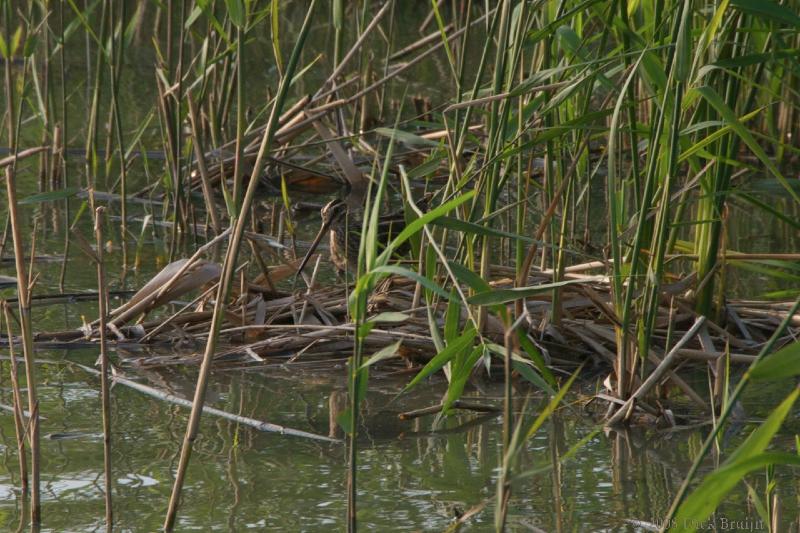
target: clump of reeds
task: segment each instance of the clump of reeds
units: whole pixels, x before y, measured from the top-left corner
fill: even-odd
[[[355,531],[359,412],[373,366],[403,360],[419,368],[404,390],[442,370],[447,380],[447,395],[431,411],[443,416],[465,405],[459,400],[473,373],[495,366],[504,381],[503,454],[495,506],[497,530],[505,528],[517,454],[557,406],[572,381],[560,385],[555,376],[590,361],[608,367],[606,425],[642,418],[673,425],[674,413],[651,395],[658,386],[676,389],[707,416],[722,413],[700,456],[706,453],[744,387],[751,379],[797,375],[796,345],[786,342],[800,325],[795,288],[780,287],[781,302],[738,298],[729,283],[736,268],[796,284],[798,254],[733,249],[731,211],[742,205],[795,233],[800,194],[788,178],[785,163],[797,157],[798,74],[796,56],[798,2],[700,2],[435,2],[417,37],[395,50],[396,36],[408,37],[392,16],[404,3],[331,3],[329,14],[311,0],[301,23],[278,2],[169,2],[157,8],[151,116],[158,135],[144,135],[150,118],[130,135],[118,93],[127,51],[141,35],[145,6],[131,12],[108,0],[87,13],[35,1],[25,20],[43,23],[14,34],[10,4],[3,4],[7,143],[15,157],[4,165],[19,292],[19,315],[26,364],[33,357],[30,290],[15,190],[17,159],[39,153],[43,181],[33,205],[64,202],[64,226],[78,227],[88,204],[94,209],[100,187],[116,195],[123,266],[138,267],[141,244],[132,265],[128,257],[133,189],[128,171],[136,151],[151,182],[139,190],[161,206],[169,265],[125,305],[84,330],[43,335],[39,339],[104,339],[107,334],[143,342],[185,335],[206,343],[201,357],[187,356],[183,362],[201,367],[164,528],[173,528],[212,365],[259,366],[278,356],[294,360],[348,356],[349,406],[338,419],[348,435],[348,528]],[[357,260],[344,285],[323,286],[314,273],[301,290],[287,281],[297,266],[298,228],[291,209],[297,190],[330,192],[344,187],[361,224]],[[85,45],[88,121],[83,128],[87,201],[72,218],[63,146],[78,135],[66,122],[65,49]],[[793,392],[712,477],[727,489],[753,465],[795,463],[764,451],[797,396]],[[550,395],[549,409],[527,430],[514,420],[511,405],[517,378]],[[266,89],[249,85],[252,35],[267,35],[276,82]],[[436,73],[440,101],[431,107],[407,78],[434,56],[443,68]],[[33,365],[26,365],[31,416],[32,497],[38,503],[38,432]],[[333,49],[324,59],[309,57],[309,26],[330,19]],[[707,368],[713,384],[707,398],[680,377],[677,363],[692,360]],[[270,212],[271,237],[255,232],[256,197],[262,185],[279,195]],[[383,242],[379,222],[392,202],[405,213],[405,227]],[[42,147],[19,146],[22,117],[37,113]],[[673,514],[711,511],[697,506],[707,492],[683,500],[697,463],[676,499]],[[165,318],[143,319],[152,310],[193,290],[196,299]],[[756,180],[779,186],[788,203],[772,205],[752,192]],[[731,365],[751,365],[735,387],[730,387]],[[148,148],[165,153],[163,168],[150,167]],[[36,67],[57,54],[60,73]],[[32,86],[38,89],[37,110],[24,107]],[[20,84],[10,59],[24,55]],[[322,83],[309,88],[309,73],[323,70]],[[65,242],[88,248],[77,230]],[[136,362],[157,368],[163,360],[150,356]],[[726,492],[717,488],[710,501],[719,502]],[[223,241],[228,245],[221,266],[217,263]],[[284,20],[299,31],[283,31]]]

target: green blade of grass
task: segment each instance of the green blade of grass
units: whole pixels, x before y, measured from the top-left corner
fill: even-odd
[[[779,380],[788,379],[794,376],[800,375],[800,342],[794,342],[790,344],[763,359],[748,372],[750,378],[754,380]]]
[[[460,352],[471,346],[477,334],[474,329],[470,329],[469,331],[447,346],[429,361],[417,375],[404,387],[403,392],[409,390],[415,386],[421,381],[440,369],[451,360]]]
[[[547,283],[535,286],[493,290],[479,293],[469,298],[467,303],[478,305],[484,305],[488,306],[506,303],[552,290],[556,288],[577,284],[584,284],[597,280],[589,279],[582,279],[580,280],[568,280],[552,283]]]

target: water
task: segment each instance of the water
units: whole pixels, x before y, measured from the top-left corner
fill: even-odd
[[[359,456],[360,521],[365,530],[396,531],[442,531],[458,510],[462,512],[493,498],[496,466],[499,458],[500,418],[470,414],[450,417],[438,428],[430,417],[400,422],[398,412],[435,404],[445,388],[439,380],[428,384],[392,403],[403,382],[387,378],[374,380],[365,408]],[[261,432],[207,415],[202,421],[184,491],[178,530],[219,531],[263,530],[280,531],[325,531],[342,528],[345,512],[345,446]],[[514,531],[527,531],[532,524],[547,531],[636,531],[626,527],[623,518],[656,521],[663,516],[694,452],[698,449],[704,433],[699,429],[668,434],[642,430],[595,435],[570,461],[515,483],[509,521]],[[97,354],[90,350],[40,351],[40,358],[55,361],[40,367],[42,432],[44,531],[92,531],[103,528],[102,453],[98,380],[66,362],[92,364]],[[119,531],[156,531],[162,523],[188,411],[116,385],[112,390],[113,464],[115,518]],[[208,397],[209,404],[237,414],[328,435],[330,407],[345,394],[344,368],[307,370],[301,365],[285,368],[275,364],[256,372],[214,372]],[[577,402],[569,404],[528,443],[520,461],[521,472],[545,468],[592,430],[592,419]],[[11,531],[24,517],[21,512],[11,416],[0,416],[0,527]],[[191,371],[133,373],[139,381],[184,395],[192,392]],[[741,493],[718,516],[733,519],[757,518],[755,510],[746,506]],[[492,503],[470,523],[468,530],[483,531],[492,527]],[[481,400],[499,402],[500,394],[494,385],[483,382]],[[10,403],[8,385],[3,382],[2,403]],[[786,511],[787,522],[796,518],[796,509]],[[535,412],[541,404],[535,398],[528,407]],[[783,492],[784,502],[798,495]],[[791,439],[782,439],[781,445],[791,446]]]
[[[439,377],[422,384],[413,391],[396,398],[408,378],[373,374],[361,431],[358,474],[359,522],[366,531],[443,531],[456,516],[482,504],[487,506],[466,524],[467,531],[492,530],[497,465],[500,460],[500,419],[493,415],[459,414],[437,423],[432,416],[401,422],[398,413],[439,403],[446,386]],[[623,433],[596,433],[569,460],[559,463],[572,446],[595,429],[596,414],[584,406],[597,381],[590,378],[557,414],[524,446],[518,471],[535,472],[515,482],[508,527],[516,531],[644,531],[624,520],[661,521],[708,429],[705,425],[673,433],[636,429]],[[346,457],[344,446],[261,432],[220,419],[204,415],[190,466],[178,520],[179,531],[328,531],[344,528]],[[45,531],[94,531],[103,529],[102,431],[98,380],[69,362],[92,365],[98,356],[95,348],[39,349],[39,389],[41,408],[43,513]],[[112,453],[115,517],[118,531],[156,531],[162,524],[189,411],[117,385],[112,390]],[[345,369],[341,364],[307,364],[302,358],[291,366],[279,361],[251,371],[214,371],[209,388],[207,404],[230,412],[324,435],[342,435],[331,419],[346,394]],[[20,498],[13,420],[4,410],[0,415],[0,529],[13,530],[27,519]],[[141,269],[121,277],[116,222],[110,221],[105,231],[115,247],[108,260],[111,289],[134,289],[142,285],[165,261],[168,250],[162,229],[148,230]],[[151,55],[137,50],[123,72],[121,99],[127,124],[138,124],[146,119],[153,101]],[[112,355],[131,379],[186,397],[192,397],[195,367],[157,371],[132,368],[121,363],[134,354],[120,350]],[[797,235],[781,235],[782,228],[733,223],[729,238],[742,251],[780,251],[797,248]],[[74,329],[98,314],[92,301],[34,307],[36,330]],[[39,253],[61,254],[64,214],[45,205],[24,207],[23,216],[30,229],[36,216],[47,223],[40,224]],[[247,65],[252,106],[263,100],[270,69],[269,43],[261,36],[255,39],[265,54],[253,54]],[[69,66],[71,123],[81,125],[86,108],[82,56],[78,49]],[[66,292],[94,290],[94,273],[79,250],[72,248],[66,282]],[[446,63],[435,57],[405,78],[421,82],[411,87],[436,97],[434,80],[448,78]],[[719,527],[724,519],[758,520],[757,511],[742,488],[734,493],[716,516]],[[797,523],[798,479],[780,468],[778,474],[786,528]],[[748,393],[748,414],[756,419],[790,391],[788,387]],[[756,273],[731,277],[738,292],[784,288],[772,278]],[[466,397],[499,406],[501,393],[496,383],[484,379],[468,387]],[[41,262],[36,294],[56,294],[60,263]],[[20,196],[34,193],[37,179],[32,159],[20,165]],[[525,412],[521,402],[514,409],[527,425],[542,407],[543,399],[533,391]],[[11,405],[7,361],[0,362],[0,403]],[[791,451],[798,422],[790,419],[776,447]],[[315,30],[313,47],[324,51],[331,41],[330,29],[324,24]],[[396,24],[416,27],[420,21],[412,6],[400,10]],[[298,90],[313,90],[327,68],[314,69]],[[130,178],[141,187],[148,182],[143,164],[136,163]],[[158,127],[154,121],[143,137],[145,146],[157,145]],[[71,183],[83,182],[79,159],[70,162]],[[764,476],[748,478],[757,493],[763,497]],[[132,216],[141,217],[160,208],[131,207]],[[306,239],[314,232],[316,219],[300,226]],[[81,146],[81,136],[73,130],[70,145]],[[2,264],[0,274],[12,275],[14,266]],[[79,226],[88,237],[90,225],[86,219]],[[696,384],[701,388],[706,377],[699,375]],[[390,89],[402,95],[402,84]],[[290,12],[290,25],[299,23]],[[0,292],[13,298],[13,289]]]

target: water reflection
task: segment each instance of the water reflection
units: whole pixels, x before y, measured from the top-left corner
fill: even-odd
[[[482,531],[492,526],[495,470],[500,456],[500,420],[493,415],[459,414],[437,422],[432,415],[401,422],[397,413],[438,403],[444,390],[443,383],[431,383],[395,400],[403,382],[378,378],[366,402],[359,467],[360,523],[366,528],[385,530],[443,530],[458,515],[486,501],[488,506],[469,522],[468,530]],[[625,518],[653,522],[664,516],[702,434],[697,430],[668,434],[640,431],[595,435],[570,461],[560,462],[573,444],[593,430],[590,419],[566,410],[548,423],[521,453],[509,513],[509,528],[520,531],[575,531],[590,523],[592,530],[643,530],[624,522]],[[345,509],[345,446],[261,433],[220,418],[204,417],[190,470],[180,518],[180,530],[324,530],[341,527]],[[102,441],[96,437],[101,417],[94,379],[69,364],[42,365],[42,433],[51,436],[42,441],[45,531],[92,531],[102,526],[103,506],[102,481]],[[114,496],[116,519],[121,530],[154,531],[161,525],[188,411],[119,386],[112,390]],[[277,366],[258,372],[216,372],[209,398],[212,405],[233,413],[321,434],[342,436],[335,420],[345,401],[344,373],[310,372]],[[22,517],[12,418],[0,417],[2,468],[0,472],[0,528],[15,529]],[[164,373],[147,372],[142,380],[182,395],[191,390],[191,372],[175,371]],[[742,491],[720,513],[730,518],[756,517]],[[44,359],[92,362],[95,356],[91,351],[53,352],[40,354]],[[520,420],[529,425],[540,406],[534,396]],[[482,397],[500,401],[500,391],[484,382]],[[7,404],[10,392],[4,380],[0,395]],[[797,520],[796,510],[785,510],[785,520]],[[797,495],[784,494],[784,502]]]

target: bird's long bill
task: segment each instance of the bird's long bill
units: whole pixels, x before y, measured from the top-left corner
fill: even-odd
[[[332,220],[326,220],[322,225],[318,233],[313,240],[306,254],[300,264],[297,271],[295,276],[299,276],[303,269],[306,265],[314,253],[324,235],[326,234],[330,227]]]

